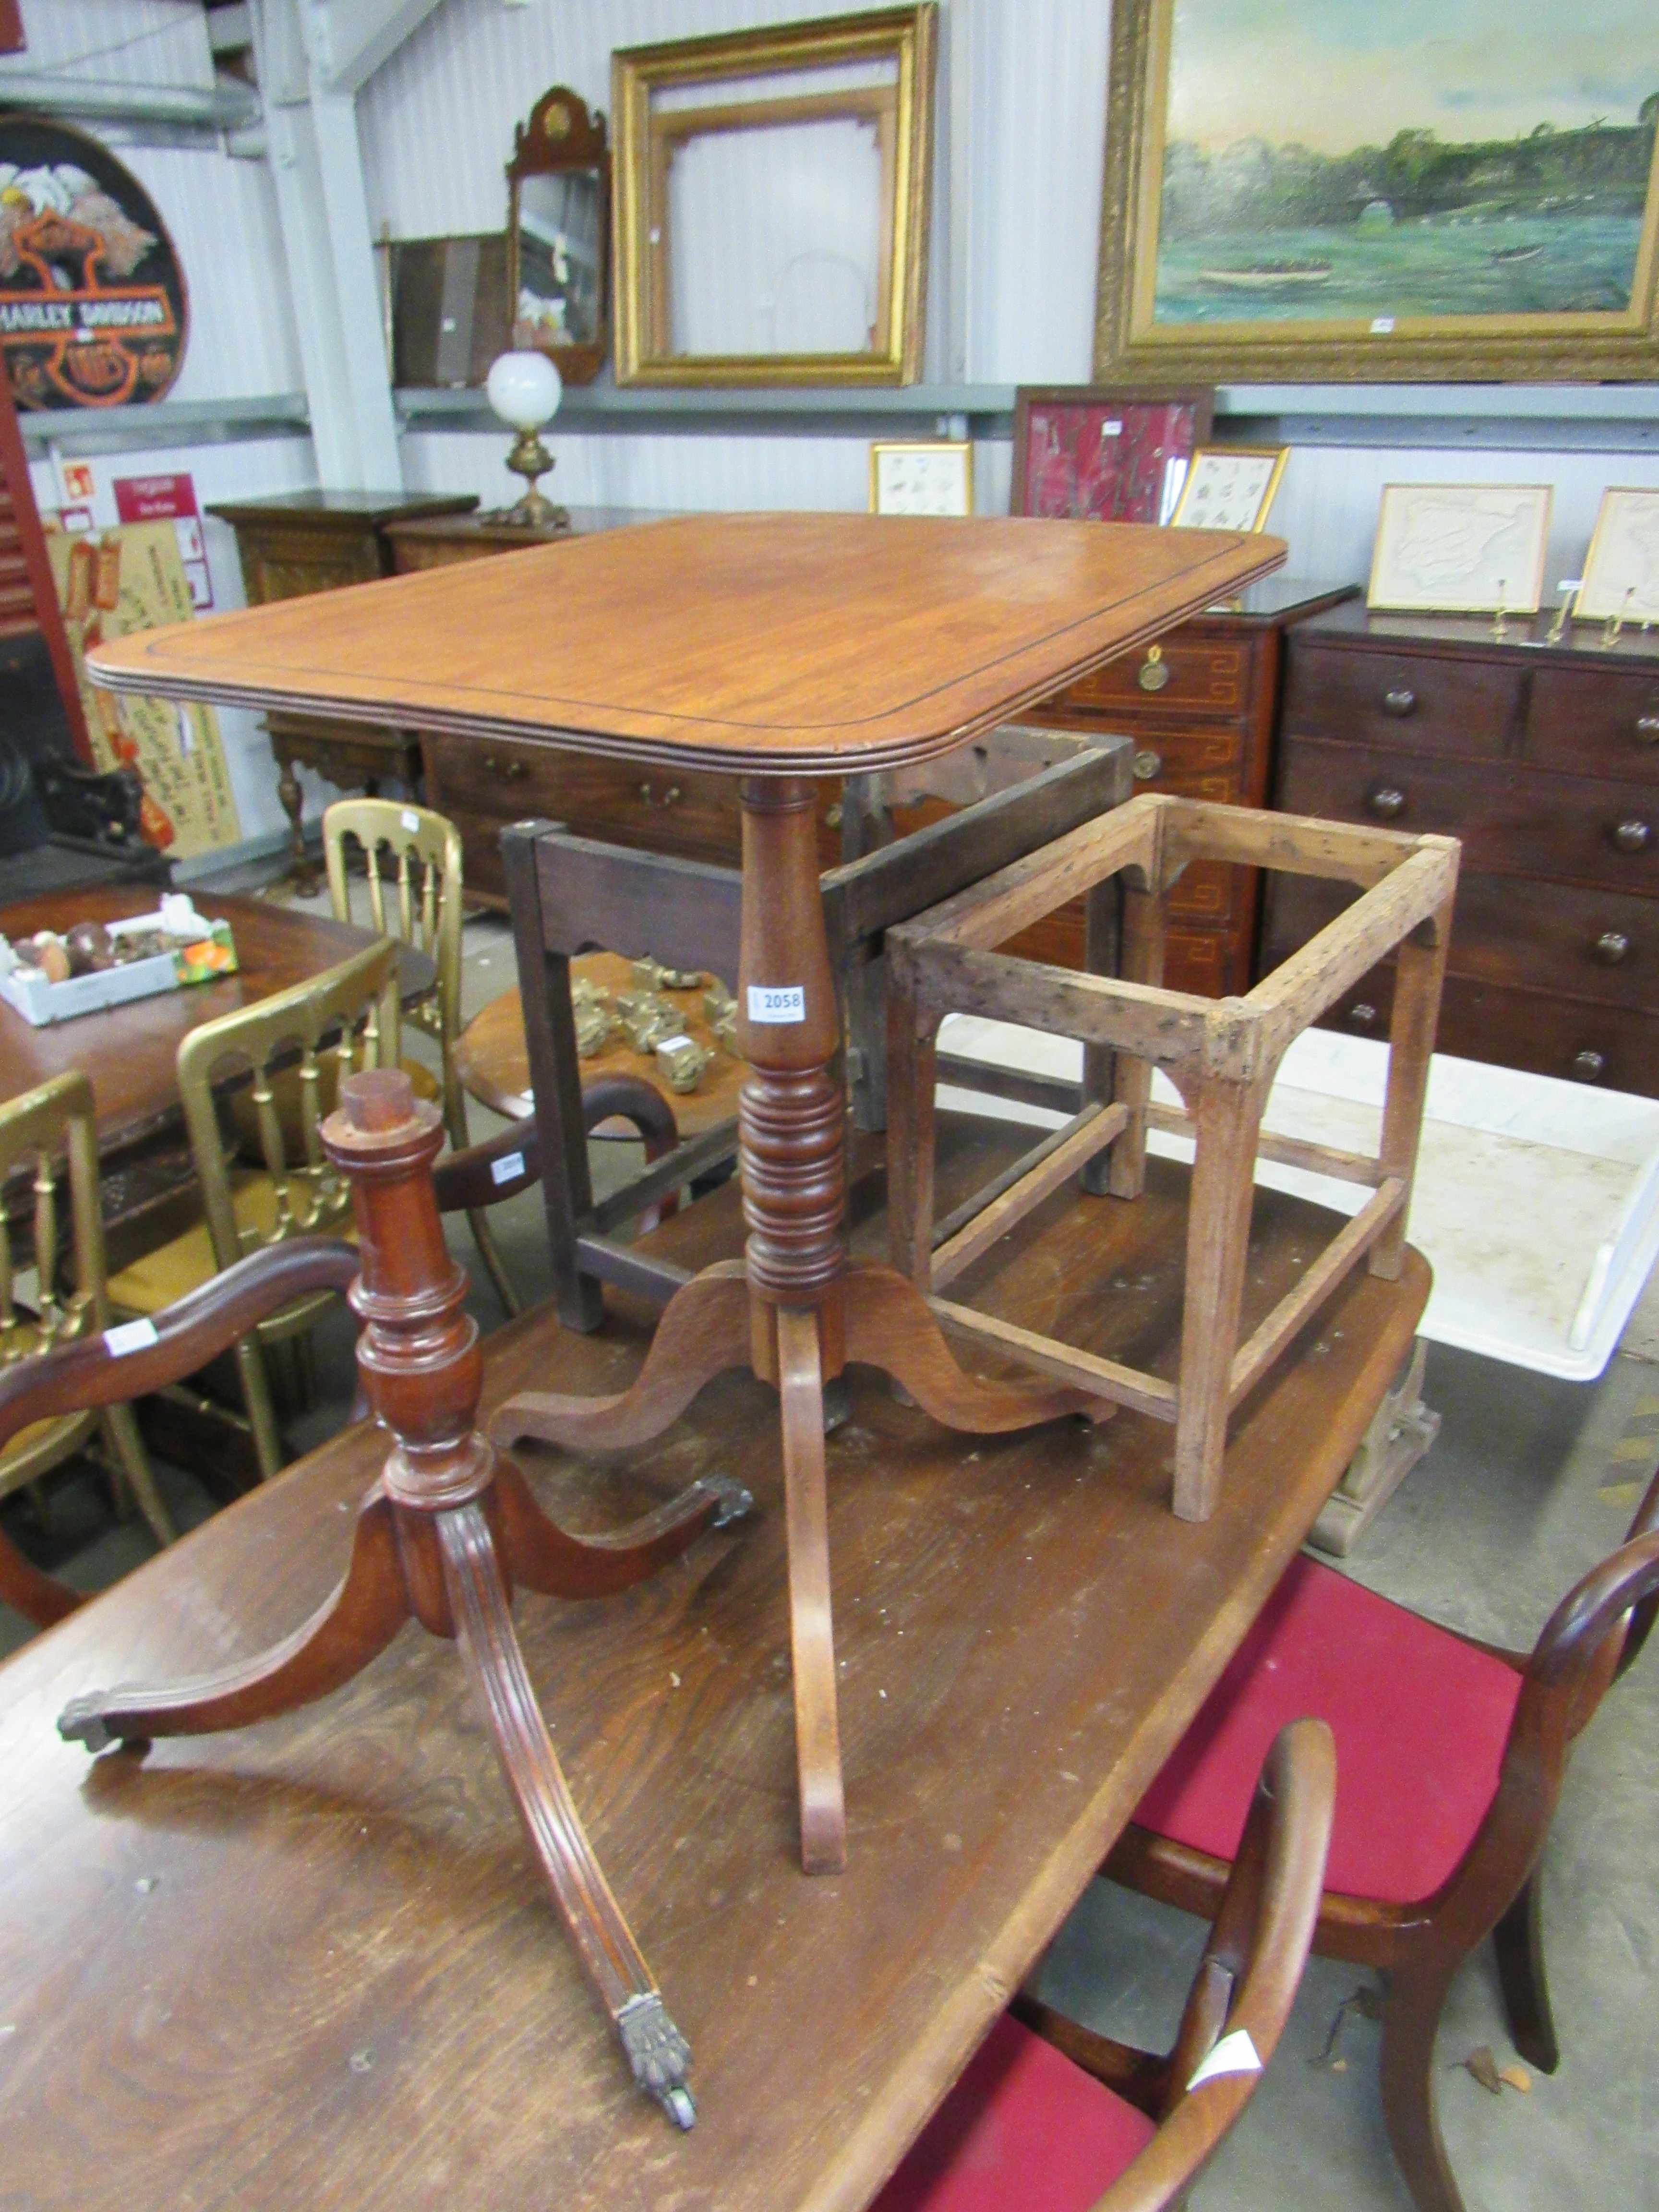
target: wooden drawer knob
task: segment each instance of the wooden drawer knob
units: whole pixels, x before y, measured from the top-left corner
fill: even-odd
[[[1387,690],[1382,696],[1381,704],[1384,713],[1395,718],[1403,719],[1410,716],[1416,710],[1417,700],[1414,692],[1410,688],[1400,687]]]
[[[1365,809],[1373,815],[1386,820],[1392,820],[1403,813],[1407,805],[1407,796],[1401,789],[1390,786],[1380,786],[1369,792],[1364,801]]]
[[[1570,1073],[1575,1079],[1588,1082],[1600,1081],[1605,1073],[1606,1062],[1604,1055],[1599,1052],[1587,1048],[1577,1053],[1571,1060]]]
[[[1137,678],[1139,688],[1149,692],[1158,692],[1170,683],[1172,671],[1163,658],[1161,647],[1154,646],[1149,648],[1146,658],[1138,672]]]
[[[1368,1030],[1376,1027],[1378,1018],[1377,1009],[1368,1002],[1358,1002],[1349,1008],[1346,1018],[1350,1025],[1358,1029]]]
[[[1617,850],[1628,854],[1640,853],[1649,846],[1652,834],[1650,826],[1647,822],[1638,817],[1631,817],[1616,823],[1612,831],[1612,840]]]
[[[1648,746],[1659,744],[1659,714],[1644,714],[1637,720],[1634,730],[1635,739],[1638,744]]]
[[[1607,966],[1618,965],[1626,960],[1631,950],[1631,941],[1627,935],[1617,929],[1602,932],[1595,939],[1591,949],[1593,957],[1599,963]]]
[[[1151,781],[1158,776],[1164,766],[1162,757],[1155,749],[1139,749],[1134,755],[1133,763],[1133,775],[1139,781]]]

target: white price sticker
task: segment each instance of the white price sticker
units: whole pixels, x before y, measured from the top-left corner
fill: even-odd
[[[110,1328],[102,1334],[105,1350],[112,1357],[150,1347],[158,1341],[158,1334],[154,1322],[146,1316]]]
[[[666,1052],[679,1047],[690,1045],[693,1042],[689,1035],[678,1034],[659,1041],[656,1048],[658,1052]]]
[[[401,811],[401,826],[406,830],[412,832],[418,830],[420,824],[419,816],[414,810],[406,808]]]
[[[772,987],[747,986],[747,1011],[750,1022],[765,1024],[790,1024],[804,1023],[805,1018],[804,986]]]
[[[1370,325],[1370,332],[1373,335],[1388,335],[1393,333],[1395,325],[1393,316],[1380,316],[1373,319]]]
[[[521,1151],[514,1151],[491,1163],[492,1181],[498,1187],[522,1175],[525,1170],[525,1158]]]
[[[1190,2092],[1206,2081],[1231,2075],[1260,2073],[1262,2064],[1251,2037],[1246,2030],[1239,2029],[1222,2037],[1194,2074],[1187,2086]]]

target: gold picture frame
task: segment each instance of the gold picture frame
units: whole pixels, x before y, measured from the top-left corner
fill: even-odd
[[[1504,73],[1484,69],[1473,0],[1446,0],[1429,22],[1383,4],[1363,12],[1314,0],[1287,0],[1267,17],[1211,0],[1115,0],[1093,359],[1097,379],[1249,380],[1596,380],[1659,377],[1659,74],[1649,64],[1624,86],[1602,22],[1618,0],[1593,0],[1552,26],[1547,70],[1519,48]],[[1440,137],[1447,116],[1459,117],[1468,143]]]
[[[1659,489],[1650,487],[1607,487],[1603,492],[1572,611],[1572,619],[1647,623],[1659,620]]]
[[[1200,447],[1193,453],[1170,526],[1224,529],[1257,534],[1264,529],[1291,449],[1287,447],[1271,448],[1236,446]],[[1252,463],[1264,465],[1253,469],[1241,465]]]
[[[761,385],[898,386],[921,374],[933,143],[937,0],[922,4],[617,52],[611,58],[615,179],[614,272],[615,367],[618,384],[710,387]],[[733,301],[705,304],[676,288],[670,171],[695,146],[706,173],[711,145],[740,168],[746,138],[750,167],[780,153],[761,143],[760,133],[813,132],[821,155],[830,127],[850,125],[873,135],[877,183],[868,224],[844,251],[812,240],[778,270],[776,242],[756,241],[754,260],[766,279],[744,289],[733,282]],[[842,301],[848,283],[860,289],[841,328],[860,318],[869,342],[810,350],[784,343],[757,351],[730,343],[677,349],[676,313],[689,320],[690,304],[722,337],[742,313],[773,315],[773,334],[795,328],[777,296],[799,267],[805,274],[790,296],[806,319],[828,295]],[[768,213],[779,195],[740,191],[741,177],[708,187],[723,192],[721,258],[735,260],[729,223],[733,205]],[[822,71],[826,84],[811,89],[811,76]]]
[[[1366,603],[1370,611],[1463,614],[1536,614],[1541,601],[1553,488],[1546,484],[1400,483],[1382,486]]]
[[[869,511],[872,514],[952,518],[969,517],[973,513],[974,462],[972,445],[969,441],[934,440],[921,441],[876,441],[870,447]]]

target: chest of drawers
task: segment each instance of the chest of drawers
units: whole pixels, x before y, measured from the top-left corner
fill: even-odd
[[[1137,787],[1239,805],[1267,804],[1285,638],[1301,623],[1354,595],[1358,587],[1274,576],[1250,587],[1237,605],[1190,619],[1156,644],[1103,667],[1032,713],[1029,720],[1078,733],[1121,733],[1134,740]],[[1209,995],[1244,993],[1253,979],[1260,899],[1258,872],[1202,861],[1189,867],[1171,895],[1164,980],[1173,988]],[[1066,965],[1082,965],[1081,904],[1055,920],[1054,957]]]
[[[1465,848],[1438,1042],[1449,1053],[1659,1096],[1659,637],[1630,631],[1607,647],[1598,625],[1583,625],[1551,647],[1546,617],[1495,638],[1490,619],[1370,616],[1354,605],[1321,616],[1292,634],[1288,654],[1275,803],[1285,811],[1457,836]],[[1330,917],[1340,896],[1328,887],[1283,878],[1274,884],[1266,930],[1267,960],[1281,960]],[[1330,1023],[1362,1035],[1385,1033],[1392,978],[1383,969],[1365,978],[1331,1012]]]

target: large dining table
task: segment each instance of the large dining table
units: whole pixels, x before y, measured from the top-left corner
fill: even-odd
[[[782,1492],[774,1392],[744,1370],[725,1374],[650,1448],[594,1462],[527,1444],[518,1456],[544,1502],[574,1527],[605,1528],[708,1473],[737,1476],[757,1509],[622,1595],[572,1604],[520,1594],[514,1619],[577,1806],[692,2049],[697,2124],[682,2136],[631,2085],[544,1891],[453,1649],[410,1625],[344,1689],[280,1721],[88,1757],[53,1727],[67,1698],[119,1680],[161,1680],[235,1662],[294,1627],[340,1576],[358,1502],[386,1459],[386,1431],[359,1424],[179,1543],[0,1667],[0,2129],[6,2201],[40,2212],[853,2212],[868,2203],[1082,1892],[1312,1524],[1407,1352],[1429,1285],[1413,1253],[1397,1282],[1355,1273],[1238,1412],[1217,1512],[1202,1524],[1172,1516],[1168,1428],[1131,1412],[983,1439],[949,1432],[897,1399],[870,1366],[851,1368],[851,1415],[826,1447],[851,1848],[844,1873],[807,1879],[799,1861]],[[1155,1158],[1143,1200],[1055,1199],[1022,1224],[981,1288],[989,1310],[1169,1371],[1178,1353],[1184,1169]],[[537,1309],[485,1340],[483,1417],[524,1387],[614,1391],[638,1368],[656,1314],[610,1291],[605,1326],[586,1337]],[[1329,1235],[1328,1214],[1266,1188],[1255,1201],[1245,1324],[1270,1310]],[[739,1200],[729,1187],[663,1224],[647,1249],[693,1269],[741,1249]],[[944,1116],[939,1177],[947,1202],[1013,1153],[1024,1132]],[[880,1175],[854,1173],[854,1258],[883,1249]]]

